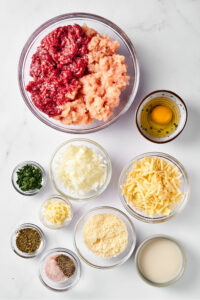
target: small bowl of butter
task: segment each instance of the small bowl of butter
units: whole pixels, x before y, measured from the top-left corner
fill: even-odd
[[[187,110],[186,106],[184,102],[178,95],[171,91],[165,90],[157,90],[147,95],[140,103],[136,111],[136,124],[139,131],[145,138],[155,143],[165,143],[171,141],[177,137],[183,130],[186,124],[187,120]]]

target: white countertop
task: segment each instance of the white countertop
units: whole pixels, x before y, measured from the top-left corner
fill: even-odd
[[[200,240],[199,236],[200,220],[200,201],[199,196],[200,174],[200,162],[199,158],[200,144],[199,124],[200,120],[200,1],[184,0],[175,1],[113,0],[89,1],[73,0],[20,0],[16,1],[6,0],[1,0],[0,12],[1,32],[1,84],[0,93],[2,114],[0,119],[1,145],[0,169],[1,173],[1,195],[0,214],[1,242],[0,251],[1,255],[0,272],[0,299],[93,299],[175,299],[197,299],[200,295]],[[101,144],[109,152],[113,166],[113,175],[108,189],[98,198],[90,202],[78,204],[73,204],[75,211],[75,217],[73,223],[68,228],[57,231],[49,230],[43,227],[38,219],[38,211],[41,201],[48,195],[55,193],[49,182],[45,190],[36,196],[30,197],[21,196],[12,187],[10,178],[12,170],[19,162],[30,159],[41,163],[47,170],[50,157],[52,153],[59,144],[75,136],[56,131],[40,122],[28,109],[25,105],[20,94],[17,81],[17,66],[20,53],[25,42],[29,36],[40,24],[61,13],[84,11],[98,14],[113,21],[124,30],[131,39],[136,49],[139,58],[141,70],[141,78],[138,94],[130,110],[114,124],[102,131],[84,136],[93,139]],[[47,248],[62,246],[73,250],[73,227],[79,216],[90,208],[102,205],[112,205],[124,210],[119,199],[117,191],[118,177],[123,166],[133,157],[147,151],[160,151],[168,153],[180,160],[189,173],[191,182],[191,196],[188,205],[180,215],[168,222],[154,225],[146,224],[131,218],[136,228],[138,244],[149,235],[161,233],[171,235],[183,244],[187,254],[187,269],[182,279],[174,285],[166,288],[157,288],[146,285],[137,275],[133,261],[133,256],[123,265],[112,270],[104,271],[94,269],[82,263],[82,274],[81,279],[77,286],[68,292],[56,293],[45,288],[40,282],[38,276],[38,259],[27,260],[18,257],[11,251],[9,238],[11,231],[19,224],[25,221],[35,223],[41,226],[48,238]],[[185,100],[189,113],[188,123],[182,134],[175,141],[162,145],[158,145],[147,141],[138,133],[134,121],[134,112],[139,101],[148,93],[156,89],[172,89]]]

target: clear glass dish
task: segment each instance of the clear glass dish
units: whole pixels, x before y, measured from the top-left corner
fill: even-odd
[[[112,173],[112,167],[110,159],[107,153],[104,148],[97,143],[91,140],[83,138],[77,138],[75,139],[71,139],[65,142],[58,147],[54,153],[51,159],[50,163],[49,172],[51,181],[57,192],[66,197],[72,200],[88,200],[93,199],[100,195],[107,187],[110,181]],[[103,185],[96,191],[92,191],[85,195],[76,195],[71,193],[70,190],[63,186],[58,179],[55,173],[55,170],[56,166],[61,154],[65,148],[69,146],[71,144],[78,146],[82,145],[93,149],[94,150],[103,157],[105,164],[107,167],[107,172],[105,181]]]
[[[22,51],[19,62],[18,71],[18,80],[21,93],[26,104],[33,114],[40,120],[47,125],[58,130],[70,133],[85,133],[94,132],[108,126],[118,119],[123,114],[128,110],[135,98],[138,89],[139,81],[139,66],[135,50],[129,38],[117,25],[106,19],[96,15],[84,13],[71,13],[67,14],[61,15],[49,20],[43,24],[37,29],[35,30],[26,43]],[[33,103],[30,96],[30,93],[26,91],[26,87],[29,81],[32,80],[29,73],[32,55],[34,54],[42,39],[50,32],[60,26],[70,25],[75,23],[81,25],[85,24],[90,27],[96,30],[101,34],[107,34],[111,39],[116,40],[120,43],[120,45],[118,53],[125,56],[125,61],[128,67],[128,73],[130,77],[130,82],[126,89],[121,93],[119,106],[114,111],[112,116],[106,121],[95,121],[87,126],[69,125],[65,125],[49,117],[38,109]]]
[[[126,262],[129,258],[133,252],[136,244],[136,234],[134,226],[129,218],[125,213],[118,209],[113,207],[105,206],[101,206],[90,210],[79,219],[75,227],[74,234],[74,244],[76,251],[81,259],[90,266],[95,268],[102,269],[107,269],[115,267],[120,265]],[[99,214],[105,214],[103,213],[113,214],[120,218],[126,226],[128,233],[128,242],[125,250],[118,255],[114,257],[110,258],[103,258],[96,255],[88,249],[84,242],[83,237],[83,230],[84,226],[88,220],[94,215]]]
[[[151,223],[160,223],[169,220],[177,215],[183,210],[187,203],[189,198],[190,190],[190,186],[188,174],[183,166],[178,160],[171,156],[167,154],[159,152],[149,152],[137,156],[133,159],[126,165],[122,171],[119,179],[118,188],[119,196],[123,205],[128,212],[137,219],[144,222]],[[181,190],[184,195],[182,200],[176,208],[167,216],[158,216],[152,217],[146,216],[144,212],[140,212],[136,210],[132,205],[127,204],[126,198],[123,193],[121,189],[121,186],[123,186],[126,180],[127,176],[127,172],[129,172],[132,168],[134,162],[148,156],[153,157],[158,157],[164,159],[169,163],[178,168],[179,171],[182,175],[182,185]]]
[[[38,256],[44,250],[46,242],[45,236],[42,230],[37,225],[30,223],[24,223],[17,227],[13,233],[11,235],[11,247],[14,252],[19,256],[25,258],[32,258]],[[41,237],[41,242],[39,247],[35,252],[31,253],[26,253],[19,250],[16,244],[16,240],[19,230],[24,229],[26,228],[30,228],[34,229],[38,231]]]
[[[185,252],[182,246],[174,239],[169,236],[165,235],[153,235],[155,236],[151,236],[144,240],[139,246],[136,251],[135,257],[135,261],[136,269],[140,277],[147,283],[153,286],[160,287],[165,287],[173,284],[179,280],[183,275],[186,267],[186,257]],[[155,239],[166,239],[175,243],[179,250],[181,254],[182,258],[182,262],[181,267],[177,275],[172,279],[168,281],[164,282],[157,282],[149,280],[143,273],[140,267],[140,256],[141,252],[147,244],[153,240],[157,240]]]
[[[33,161],[26,161],[17,165],[13,171],[11,179],[13,186],[17,192],[18,192],[23,195],[29,196],[34,195],[38,193],[43,189],[46,184],[46,175],[45,171],[41,165]],[[42,187],[39,189],[30,190],[26,191],[22,191],[19,187],[17,183],[17,171],[25,166],[26,165],[31,165],[35,167],[40,169],[42,173]]]
[[[42,224],[48,228],[53,229],[59,229],[65,227],[69,225],[73,217],[73,213],[72,206],[69,200],[59,195],[51,195],[53,196],[49,196],[46,200],[44,200],[40,208],[39,213],[39,217]],[[52,224],[47,220],[45,219],[44,214],[44,209],[47,202],[48,201],[56,201],[54,200],[59,200],[67,204],[70,208],[71,212],[69,217],[60,225],[56,225]]]
[[[80,278],[81,274],[81,266],[80,261],[76,254],[72,251],[68,249],[64,248],[56,248],[46,251],[40,261],[39,266],[39,277],[43,285],[52,290],[57,291],[66,291],[74,287],[78,282]],[[76,267],[75,273],[69,278],[63,282],[59,283],[53,281],[49,279],[45,272],[44,266],[45,266],[46,259],[50,256],[55,255],[60,255],[62,254],[66,255],[72,259]]]
[[[165,90],[158,90],[152,92],[146,96],[145,97],[140,103],[136,111],[136,116],[135,121],[136,119],[136,125],[141,135],[152,142],[160,144],[166,143],[171,141],[178,137],[185,127],[187,120],[188,113],[187,112],[187,108],[183,100],[178,95],[171,91]],[[140,119],[141,113],[145,105],[154,98],[158,98],[157,97],[161,98],[164,97],[169,98],[174,104],[177,108],[179,112],[179,122],[177,127],[176,130],[167,136],[160,138],[162,137],[154,137],[149,134],[142,128]]]

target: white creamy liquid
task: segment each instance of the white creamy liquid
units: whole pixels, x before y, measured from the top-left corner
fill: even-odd
[[[166,282],[176,277],[176,276],[180,271],[182,264],[183,259],[181,252],[178,247],[175,243],[169,240],[162,238],[150,241],[145,245],[141,251],[139,258],[139,265],[142,272],[145,277],[150,280],[154,282],[163,283],[161,282]]]

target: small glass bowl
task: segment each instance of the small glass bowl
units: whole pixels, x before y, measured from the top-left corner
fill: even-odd
[[[69,200],[59,195],[51,195],[53,196],[49,196],[46,200],[45,199],[41,206],[39,212],[39,216],[40,220],[44,226],[45,226],[50,229],[59,229],[65,227],[69,225],[73,217],[73,213],[72,206]],[[45,219],[44,214],[44,209],[47,201],[56,201],[54,200],[59,200],[67,204],[70,208],[71,212],[69,218],[68,218],[60,225],[55,225],[51,224],[48,220]]]
[[[25,161],[17,165],[13,171],[11,179],[13,186],[17,192],[18,192],[23,195],[30,196],[34,195],[41,191],[44,187],[46,184],[46,174],[44,168],[39,164],[33,161]],[[42,187],[39,189],[30,190],[26,191],[22,191],[18,185],[17,182],[17,171],[25,166],[26,165],[31,165],[35,167],[40,169],[42,173]]]
[[[101,206],[90,210],[79,219],[75,227],[74,234],[74,244],[76,251],[81,259],[90,266],[99,269],[107,269],[115,267],[120,265],[126,262],[129,258],[133,252],[136,244],[136,234],[134,226],[129,218],[125,213],[118,209],[113,207],[105,206]],[[110,258],[103,258],[94,254],[93,252],[88,249],[84,242],[83,237],[83,229],[86,223],[93,215],[100,214],[105,214],[103,213],[111,214],[115,215],[121,219],[126,226],[128,233],[128,242],[125,250],[118,255],[114,257]]]
[[[118,188],[119,196],[123,205],[128,212],[137,219],[144,222],[149,223],[160,223],[169,220],[179,214],[183,209],[186,205],[188,201],[190,193],[190,187],[189,178],[187,173],[185,169],[181,163],[173,157],[167,154],[159,152],[149,152],[137,156],[133,159],[126,165],[122,171],[119,179]],[[177,167],[179,171],[182,175],[182,185],[181,190],[184,195],[182,200],[179,204],[168,216],[158,216],[152,217],[146,216],[146,214],[142,212],[137,211],[134,207],[128,204],[127,203],[126,198],[123,193],[121,189],[121,186],[123,186],[127,178],[127,173],[132,169],[133,163],[144,158],[145,157],[158,157],[163,159],[175,167]]]
[[[74,287],[78,282],[80,278],[81,274],[81,264],[79,259],[76,254],[72,251],[68,249],[64,248],[54,248],[45,252],[40,261],[39,270],[39,277],[44,286],[45,286],[50,289],[56,291],[66,291]],[[76,267],[75,273],[68,279],[63,282],[59,283],[50,280],[47,276],[44,269],[45,264],[46,260],[49,256],[56,255],[60,255],[63,254],[69,256],[73,261]]]
[[[58,193],[72,200],[88,200],[93,199],[100,195],[107,187],[110,181],[112,174],[112,167],[111,162],[109,156],[103,147],[101,146],[97,143],[91,140],[83,138],[74,138],[76,139],[71,139],[65,142],[58,147],[54,153],[51,159],[50,163],[49,172],[51,181]],[[103,185],[96,191],[92,191],[85,195],[80,195],[72,194],[67,188],[63,186],[57,178],[55,171],[56,165],[59,158],[64,149],[68,147],[70,144],[78,146],[82,145],[93,149],[94,150],[103,157],[104,160],[107,167],[107,170],[106,179]]]
[[[32,258],[38,256],[44,250],[46,242],[45,236],[42,230],[37,225],[30,223],[23,223],[15,229],[15,230],[11,235],[11,247],[14,252],[19,256],[25,258]],[[31,253],[26,253],[19,250],[16,244],[16,240],[19,230],[24,229],[26,228],[30,228],[34,229],[38,231],[41,237],[41,242],[39,247],[35,252]]]
[[[183,275],[186,267],[186,257],[185,252],[182,246],[174,239],[169,236],[165,235],[153,235],[155,236],[151,236],[144,240],[139,246],[136,251],[135,257],[135,261],[136,269],[140,277],[147,283],[153,286],[160,287],[165,287],[173,284],[179,280]],[[182,258],[182,264],[179,272],[177,275],[177,276],[170,280],[165,282],[157,282],[149,280],[143,273],[140,267],[140,256],[141,252],[146,245],[153,240],[157,240],[155,239],[165,239],[170,241],[176,244],[176,245],[180,251]]]
[[[160,144],[169,142],[173,140],[180,135],[180,134],[183,130],[185,126],[187,121],[187,117],[188,113],[187,112],[187,108],[183,100],[175,93],[171,91],[165,90],[158,90],[152,92],[146,96],[145,97],[140,103],[136,111],[136,116],[135,121],[136,119],[136,125],[140,133],[147,139],[152,142]],[[178,107],[180,119],[177,127],[169,136],[161,137],[154,137],[149,134],[142,128],[140,120],[141,112],[145,105],[151,100],[157,97],[165,97],[171,99],[174,103],[174,105]]]

